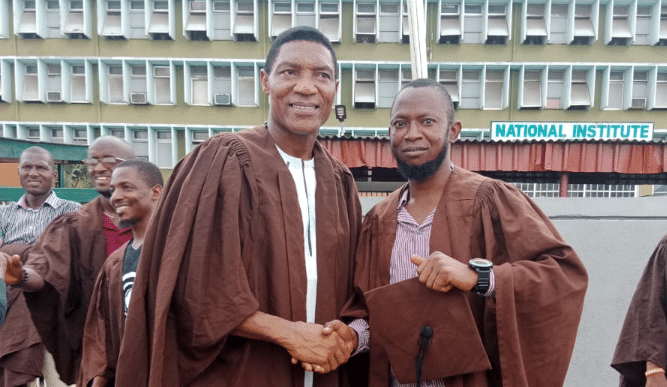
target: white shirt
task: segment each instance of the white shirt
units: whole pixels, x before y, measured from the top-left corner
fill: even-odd
[[[307,281],[306,302],[307,322],[314,323],[315,319],[317,287],[317,268],[316,235],[315,202],[316,180],[314,159],[305,160],[289,155],[276,146],[293,178],[297,190],[299,203],[302,216],[304,235],[304,246]],[[305,376],[304,387],[312,387],[313,383],[313,372],[305,372]]]

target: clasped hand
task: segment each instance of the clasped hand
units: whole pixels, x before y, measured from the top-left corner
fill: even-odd
[[[411,262],[417,266],[417,272],[419,275],[419,281],[431,289],[443,292],[447,292],[454,287],[464,291],[469,291],[475,286],[478,280],[478,274],[466,264],[459,261],[441,252],[434,252],[427,259],[416,255],[411,255]]]
[[[300,323],[299,335],[296,336],[290,346],[286,347],[292,358],[292,363],[295,364],[301,363],[302,367],[307,371],[312,371],[320,373],[326,373],[334,370],[339,366],[347,361],[357,346],[357,336],[355,331],[339,320],[334,320],[324,325],[307,323]]]

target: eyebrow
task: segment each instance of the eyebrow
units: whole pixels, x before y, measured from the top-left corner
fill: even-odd
[[[278,69],[282,67],[296,67],[300,68],[305,67],[295,62],[286,61],[282,62],[281,62],[276,65],[275,69]],[[315,71],[320,71],[324,70],[332,72],[334,72],[334,69],[330,66],[319,66],[314,68]]]

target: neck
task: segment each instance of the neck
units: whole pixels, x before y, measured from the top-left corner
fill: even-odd
[[[432,175],[426,179],[417,181],[415,180],[408,181],[410,192],[410,202],[414,201],[418,202],[425,201],[435,201],[437,203],[452,172],[450,168],[450,161],[446,159],[437,171]]]
[[[317,134],[307,135],[297,135],[285,132],[277,129],[269,121],[268,127],[269,134],[277,146],[286,153],[291,156],[299,158],[303,160],[310,160],[313,155],[314,144],[317,138]]]
[[[51,191],[48,191],[48,192],[42,195],[35,195],[28,193],[25,194],[25,201],[27,206],[33,209],[36,209],[42,206],[42,205],[49,196],[51,193]]]
[[[132,227],[133,237],[132,246],[135,250],[142,246],[144,241],[145,236],[148,225],[150,218],[144,218]]]

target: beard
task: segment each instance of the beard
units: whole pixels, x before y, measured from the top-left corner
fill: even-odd
[[[98,193],[102,196],[108,199],[110,199],[112,195],[113,194],[111,190],[106,190],[104,191],[98,190]]]
[[[139,221],[139,219],[135,218],[130,218],[132,219],[120,220],[119,223],[119,227],[122,228],[129,228],[135,226]]]
[[[417,166],[409,165],[398,157],[392,148],[392,152],[397,162],[399,174],[409,181],[419,181],[427,179],[435,173],[442,165],[447,155],[447,148],[446,144],[443,144],[441,151],[434,159]]]

